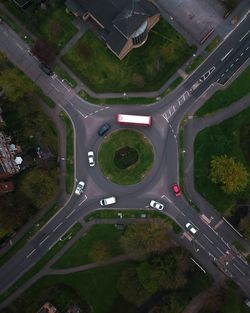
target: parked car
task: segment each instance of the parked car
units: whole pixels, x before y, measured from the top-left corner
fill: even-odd
[[[53,72],[50,67],[43,63],[40,63],[39,66],[43,72],[50,76],[53,75]]]
[[[187,229],[193,234],[194,234],[199,230],[195,228],[191,223],[187,223],[186,226]]]
[[[100,199],[100,204],[101,206],[105,206],[110,205],[116,203],[116,197],[112,196],[111,197],[105,198],[101,200]]]
[[[160,210],[160,211],[164,209],[164,205],[159,202],[155,201],[156,200],[151,200],[150,204],[150,208],[151,206],[152,208]]]
[[[82,193],[85,186],[85,182],[81,181],[79,181],[76,188],[75,193],[75,194],[79,196],[80,194],[81,196],[81,192]]]
[[[104,124],[99,128],[98,133],[99,136],[103,136],[111,127],[110,124],[106,123]]]
[[[89,151],[88,154],[88,159],[89,165],[90,167],[94,167],[95,165],[95,159],[94,152],[93,151]]]
[[[180,188],[179,187],[177,183],[175,183],[172,185],[172,189],[175,194],[176,197],[181,196]]]

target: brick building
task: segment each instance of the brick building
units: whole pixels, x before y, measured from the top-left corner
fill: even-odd
[[[144,44],[147,39],[150,29],[160,20],[160,14],[156,6],[150,0],[100,0],[66,0],[65,4],[70,12],[77,16],[89,21],[94,24],[100,37],[105,43],[108,48],[121,60],[134,48],[139,47]]]

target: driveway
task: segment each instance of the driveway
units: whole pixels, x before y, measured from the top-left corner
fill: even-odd
[[[175,19],[172,20],[180,24],[197,42],[200,42],[210,31],[218,26],[223,20],[224,11],[224,7],[220,4],[218,0],[160,0],[156,0],[160,8],[166,12]]]

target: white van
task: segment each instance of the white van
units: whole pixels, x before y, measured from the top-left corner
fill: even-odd
[[[100,200],[100,204],[101,206],[105,206],[110,205],[116,203],[116,197],[113,196],[111,197]]]

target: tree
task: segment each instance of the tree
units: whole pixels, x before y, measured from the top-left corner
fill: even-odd
[[[119,292],[124,298],[125,300],[138,306],[144,302],[147,297],[149,297],[149,295],[138,280],[136,269],[134,267],[130,267],[123,270],[123,271],[118,281],[117,288]]]
[[[23,97],[27,94],[34,92],[35,88],[36,88],[32,81],[30,80],[19,71],[16,69],[6,69],[1,72],[0,79],[0,87],[4,90],[5,94],[5,96],[10,100],[8,101],[14,102],[18,99],[22,98]]]
[[[240,229],[241,231],[244,235],[245,236],[249,239],[250,239],[250,216],[248,216],[246,217],[242,219],[241,218],[240,225]]]
[[[239,193],[237,192],[243,191],[246,187],[248,183],[248,178],[249,174],[243,164],[233,158],[226,155],[220,156],[213,156],[211,162],[211,168],[210,177],[212,182],[218,184],[222,184],[222,189],[225,193],[230,194]]]
[[[94,245],[91,249],[89,253],[89,256],[92,260],[94,262],[100,263],[106,260],[110,255],[109,247],[103,242],[98,242],[94,244]]]
[[[51,66],[54,64],[56,57],[56,55],[53,49],[48,43],[41,39],[37,39],[35,43],[33,50],[32,48],[32,53],[40,60],[44,63],[50,66]]]
[[[156,221],[152,221],[146,224],[129,225],[126,230],[124,235],[121,238],[121,243],[123,247],[127,252],[139,254],[148,253],[158,251],[165,251],[170,248],[173,244],[170,238],[167,234],[168,228],[167,224],[164,221],[158,220]]]
[[[20,189],[30,200],[36,207],[40,207],[43,205],[52,198],[57,190],[58,187],[55,180],[50,176],[48,171],[40,169],[32,169],[27,172],[24,176],[20,185]]]

